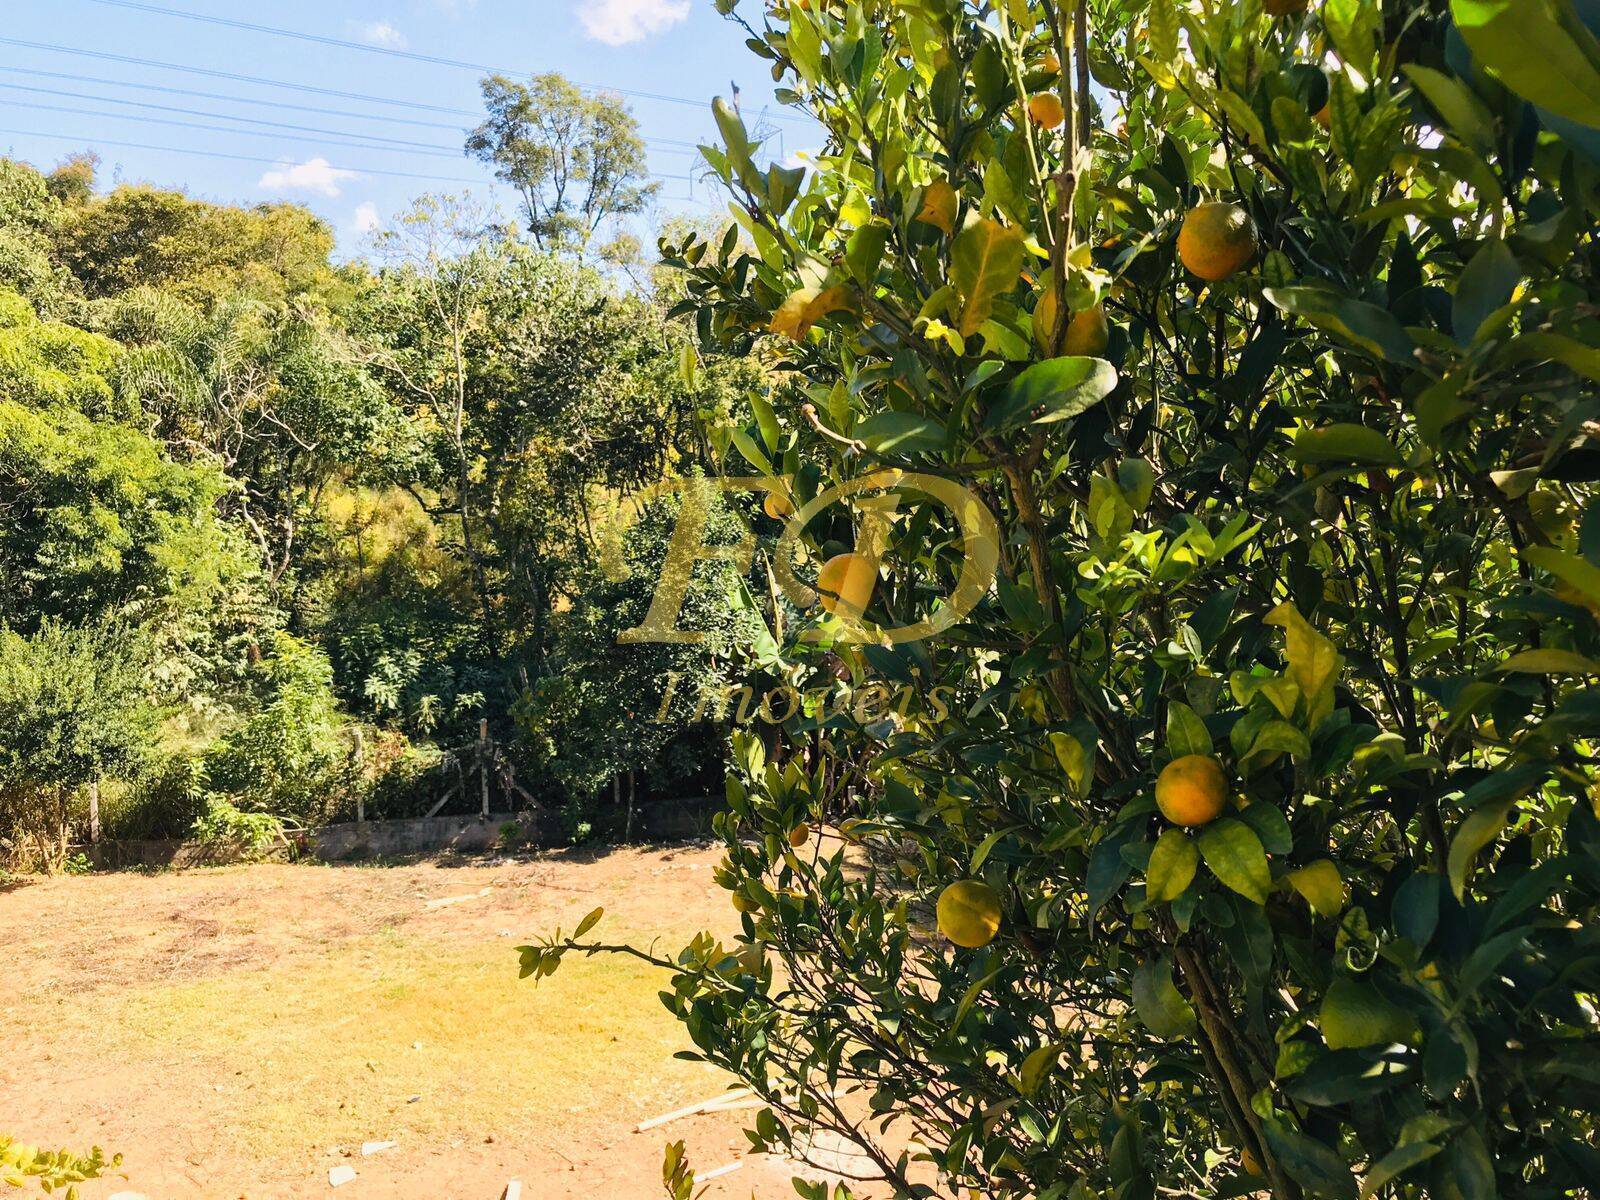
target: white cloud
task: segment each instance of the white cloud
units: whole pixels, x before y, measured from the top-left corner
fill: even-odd
[[[392,49],[404,49],[408,43],[402,32],[386,19],[360,25],[357,30],[360,40],[377,47]]]
[[[371,234],[381,229],[382,222],[375,204],[368,202],[358,206],[354,214],[353,221],[355,229],[362,234]]]
[[[580,0],[579,16],[590,37],[613,46],[628,44],[662,32],[688,17],[692,0]]]
[[[308,191],[331,197],[337,197],[341,194],[340,183],[345,180],[359,178],[357,172],[334,167],[324,158],[319,156],[299,165],[285,162],[263,174],[257,186],[272,191]]]

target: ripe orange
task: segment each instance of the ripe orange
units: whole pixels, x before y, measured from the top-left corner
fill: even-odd
[[[1314,115],[1314,120],[1326,130],[1331,130],[1331,109],[1329,104],[1325,103]]]
[[[1028,113],[1034,123],[1046,129],[1052,130],[1061,126],[1065,119],[1065,109],[1060,97],[1051,91],[1033,96],[1028,103]]]
[[[845,553],[828,560],[819,571],[817,589],[822,607],[829,613],[838,613],[842,607],[845,616],[860,617],[870,602],[877,579],[876,565],[869,558],[855,553]]]
[[[763,509],[767,516],[775,520],[785,520],[794,512],[794,507],[791,501],[785,496],[777,492],[767,492],[763,500]]]
[[[1186,215],[1178,239],[1178,253],[1183,265],[1195,275],[1209,282],[1225,280],[1243,267],[1255,256],[1258,247],[1255,227],[1248,213],[1240,205],[1224,202],[1212,202],[1198,205]]]
[[[1041,64],[1041,69],[1052,74],[1058,73],[1061,69],[1061,62],[1059,58],[1053,51],[1048,51],[1044,57]]]
[[[937,921],[939,930],[944,937],[959,946],[974,949],[983,947],[992,941],[999,929],[1001,917],[1000,896],[994,889],[981,881],[965,880],[949,885],[941,894],[937,902]]]
[[[1162,770],[1155,787],[1156,804],[1164,817],[1175,826],[1192,827],[1208,824],[1222,814],[1226,797],[1226,781],[1220,766],[1214,759],[1203,755],[1187,755],[1174,760]]]
[[[808,823],[802,822],[792,829],[788,838],[791,847],[798,849],[810,844],[812,831]]]
[[[1258,1177],[1263,1177],[1262,1167],[1256,1157],[1250,1149],[1246,1148],[1241,1151],[1241,1167],[1246,1174]]]
[[[1068,323],[1063,346],[1065,355],[1096,357],[1103,355],[1107,348],[1109,337],[1109,326],[1103,306],[1097,304],[1094,308],[1075,314]]]

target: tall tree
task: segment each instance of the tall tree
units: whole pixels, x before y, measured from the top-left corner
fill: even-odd
[[[497,177],[518,189],[528,229],[539,247],[588,255],[603,223],[643,211],[658,189],[648,179],[644,144],[630,110],[616,98],[603,95],[591,97],[557,73],[537,75],[527,85],[496,74],[481,81],[488,117],[466,138],[467,153],[496,168]],[[637,240],[620,233],[597,249],[601,259],[624,262],[638,255]]]

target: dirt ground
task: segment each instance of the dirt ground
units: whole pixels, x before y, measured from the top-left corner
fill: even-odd
[[[0,891],[0,1129],[33,1144],[123,1153],[122,1178],[84,1186],[86,1200],[129,1190],[155,1200],[259,1200],[336,1195],[342,1200],[496,1200],[514,1178],[528,1199],[585,1193],[601,1200],[659,1198],[663,1145],[682,1138],[698,1171],[742,1165],[708,1184],[707,1197],[792,1198],[791,1176],[816,1172],[764,1156],[745,1157],[744,1113],[696,1116],[638,1135],[638,1122],[722,1092],[731,1082],[711,1067],[672,1058],[688,1041],[656,997],[666,977],[633,959],[572,959],[541,985],[518,980],[515,946],[604,905],[607,914],[594,936],[675,951],[697,929],[731,935],[734,919],[725,894],[710,878],[719,853],[700,847],[387,866],[264,865],[171,873],[59,878]],[[332,1191],[328,1170],[347,1164],[358,1178]],[[362,1143],[390,1141],[396,1146],[363,1157]]]

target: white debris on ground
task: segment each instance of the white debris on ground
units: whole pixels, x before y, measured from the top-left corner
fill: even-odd
[[[328,1182],[330,1187],[336,1188],[357,1179],[357,1173],[355,1169],[347,1165],[342,1165],[330,1169],[328,1175]]]

